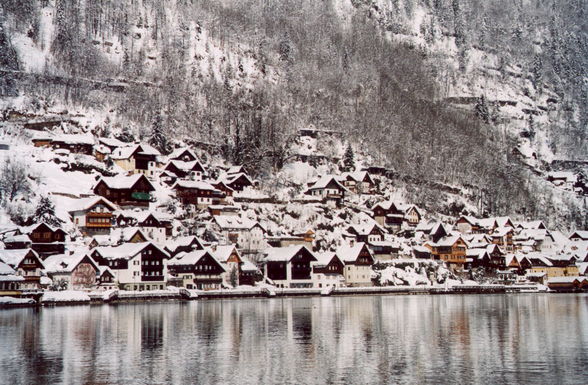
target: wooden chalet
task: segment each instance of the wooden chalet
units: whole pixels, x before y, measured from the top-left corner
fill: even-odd
[[[368,172],[364,171],[358,171],[356,172],[346,172],[342,174],[338,179],[348,190],[356,194],[375,194],[375,183],[373,179]]]
[[[368,243],[379,242],[384,241],[385,236],[388,232],[386,230],[376,223],[370,223],[372,224],[356,225],[352,225],[347,228],[347,233],[353,236],[357,242],[363,242]]]
[[[170,240],[166,241],[165,250],[173,257],[183,252],[185,253],[190,252],[194,250],[200,250],[204,249],[202,241],[195,236],[183,236]]]
[[[422,215],[419,209],[414,205],[398,203],[389,201],[376,204],[372,208],[374,220],[381,226],[385,226],[397,231],[406,228],[414,229],[418,225],[422,218]]]
[[[82,199],[76,203],[74,208],[70,209],[69,212],[75,225],[76,225],[85,236],[89,236],[109,233],[112,227],[113,217],[113,212],[118,209],[115,204],[103,197],[99,196]]]
[[[190,181],[178,180],[172,187],[176,192],[178,199],[185,205],[190,204],[195,205],[200,208],[206,207],[210,205],[217,205],[223,203],[226,196],[222,191],[218,190],[208,183],[201,181]]]
[[[235,191],[243,191],[247,187],[253,186],[255,184],[247,174],[241,172],[236,174],[227,174],[223,176],[216,181],[216,183],[222,182],[231,189]]]
[[[467,244],[460,235],[451,235],[440,239],[436,242],[426,243],[425,246],[429,247],[435,259],[446,262],[452,271],[462,271],[466,262],[467,250]]]
[[[44,222],[27,227],[21,228],[21,232],[28,235],[32,242],[31,248],[38,253],[43,258],[55,254],[63,254],[65,250],[66,234],[61,228],[50,226]]]
[[[43,262],[39,256],[39,254],[32,249],[18,249],[6,250],[0,249],[0,262],[4,263],[14,270],[16,275],[24,278],[19,285],[21,289],[35,290],[41,288],[40,281],[42,275],[42,271],[45,267]]]
[[[351,193],[342,183],[338,181],[336,177],[331,175],[327,175],[322,177],[314,183],[310,185],[306,193],[306,194],[323,200],[333,205],[340,205],[346,194]]]
[[[267,249],[264,253],[265,257],[264,274],[265,278],[271,280],[277,287],[286,288],[308,288],[313,287],[311,263],[317,261],[313,253],[306,246],[288,246],[290,247],[274,248]]]
[[[222,274],[223,284],[226,287],[234,286],[231,281],[232,279],[237,287],[240,283],[239,278],[241,274],[241,266],[243,265],[243,261],[237,249],[234,245],[212,245],[209,250],[212,256],[223,265],[226,272]]]
[[[86,135],[80,135],[72,134],[70,135],[60,135],[53,138],[51,142],[51,147],[55,150],[61,149],[65,149],[73,153],[83,154],[88,155],[92,155],[93,151],[94,141],[92,136]]]
[[[167,172],[171,176],[175,176],[180,179],[189,178],[193,180],[200,180],[204,177],[205,170],[202,164],[198,160],[192,161],[170,160],[166,165],[163,170]]]
[[[150,193],[156,190],[148,179],[142,174],[127,176],[105,177],[100,178],[93,189],[94,194],[101,196],[118,205],[124,207],[148,207],[152,198]]]
[[[168,284],[180,287],[184,287],[188,289],[209,290],[219,289],[223,281],[222,274],[227,272],[220,262],[213,257],[209,250],[196,250],[186,253],[181,253],[172,258],[168,263]]]

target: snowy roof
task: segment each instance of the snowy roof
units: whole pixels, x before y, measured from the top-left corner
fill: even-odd
[[[242,259],[243,263],[241,266],[241,271],[247,271],[251,272],[252,271],[254,272],[259,270],[255,264],[254,264],[250,261],[246,259]]]
[[[53,226],[51,226],[44,222],[40,222],[29,226],[24,226],[20,227],[20,229],[21,233],[25,234],[29,234],[31,233],[39,227],[43,225],[44,225],[49,228],[51,232],[55,232],[60,231],[65,233],[61,228]]]
[[[217,225],[222,229],[230,229],[249,230],[258,225],[265,231],[265,229],[256,221],[246,218],[235,216],[214,216],[213,218]]]
[[[387,233],[388,232],[379,225],[380,224],[374,223],[369,223],[367,224],[358,224],[349,226],[348,230],[354,232],[358,235],[367,235],[371,233],[374,228],[378,229],[379,230],[383,233]]]
[[[413,250],[419,253],[431,253],[431,250],[428,248],[424,246],[417,245],[412,247]]]
[[[0,252],[0,261],[4,262],[14,268],[16,268],[29,253],[31,253],[40,260],[38,254],[34,250],[30,249],[2,249]]]
[[[478,259],[483,258],[487,253],[486,249],[482,249],[478,248],[479,249],[468,249],[466,252],[466,256],[471,257]]]
[[[588,231],[575,231],[575,232],[571,234],[569,238],[575,237],[579,238],[583,240],[588,240]]]
[[[144,230],[138,227],[125,227],[123,228],[118,228],[112,229],[110,235],[106,236],[109,238],[109,243],[114,243],[119,241],[122,237],[125,242],[129,241],[138,233],[144,237],[147,240],[151,239]],[[96,239],[98,236],[93,237]],[[100,241],[97,239],[98,243]]]
[[[362,182],[366,180],[367,179],[370,181],[372,181],[370,176],[368,172],[366,171],[357,171],[353,172],[345,172],[341,174],[341,179],[346,180],[346,179],[350,179],[357,182]]]
[[[98,181],[95,186],[99,184],[102,180],[109,188],[118,190],[123,189],[131,189],[140,179],[144,178],[146,182],[150,185],[153,190],[155,189],[149,180],[142,174],[136,174],[129,176],[119,175],[112,177],[101,177]]]
[[[314,265],[320,267],[328,265],[334,257],[338,258],[334,252],[330,251],[325,251],[327,252],[321,252],[315,253],[315,258],[316,256],[317,261]]]
[[[243,166],[241,165],[239,165],[235,166],[230,166],[226,173],[229,174],[235,174],[244,173],[245,175],[245,170]]]
[[[346,244],[339,247],[335,252],[340,259],[345,263],[351,262],[355,262],[359,256],[359,255],[362,250],[366,245],[362,242],[354,242],[353,246]],[[366,248],[369,251],[370,250]]]
[[[25,278],[16,274],[15,270],[5,263],[1,261],[0,262],[0,281],[4,281],[4,282],[8,281],[12,282],[19,281],[24,281]]]
[[[178,180],[172,187],[174,190],[178,187],[189,189],[195,189],[202,190],[215,191],[216,189],[209,183],[202,181],[182,180]]]
[[[224,174],[217,179],[216,183],[221,182],[226,183],[224,184],[229,185],[231,184],[241,177],[246,178],[247,181],[252,185],[254,184],[250,177],[246,174],[241,172],[242,173],[232,174]]]
[[[449,235],[438,240],[438,241],[435,245],[438,247],[450,247],[454,245],[459,239],[464,239],[459,235]]]
[[[520,222],[518,225],[518,227],[525,229],[538,229],[541,227],[545,228],[543,221],[539,220],[535,220],[537,221],[532,221]]]
[[[53,137],[52,142],[63,142],[69,144],[83,144],[94,145],[94,138],[92,135],[78,134],[64,134]]]
[[[220,267],[224,269],[221,263],[211,254],[209,250],[203,249],[205,250],[196,250],[186,253],[183,252],[172,258],[167,262],[168,266],[173,266],[194,265],[198,263],[203,257],[207,255],[217,262]]]
[[[99,253],[103,258],[108,259],[130,259],[139,254],[142,250],[150,245],[152,245],[156,248],[166,256],[169,257],[169,254],[155,244],[151,242],[143,242],[141,243],[125,243],[118,246],[97,247],[93,250]]]
[[[200,248],[202,245],[202,241],[195,236],[181,236],[167,241],[165,247],[169,250],[173,252],[174,251],[179,247],[185,246],[184,247],[191,245],[194,241]]]
[[[98,266],[94,260],[87,254],[87,251],[82,251],[72,254],[58,254],[50,256],[44,261],[45,269],[48,274],[63,273],[71,273],[82,261],[87,256],[92,265],[98,270]]]
[[[4,237],[3,241],[5,244],[12,243],[32,243],[32,242],[29,236],[25,234],[22,234],[18,235],[12,235]]]
[[[582,283],[583,282],[588,282],[588,278],[587,277],[579,276],[566,276],[562,277],[552,277],[548,279],[548,285],[551,284],[573,283],[577,281],[578,282]]]
[[[219,246],[216,246],[216,250],[212,248],[208,249],[210,253],[214,258],[223,263],[227,262],[227,261],[230,257],[234,251],[236,251],[238,255],[239,254],[234,245],[223,245]]]
[[[491,235],[493,237],[501,237],[505,236],[513,231],[513,229],[509,227],[499,227],[495,229]]]
[[[264,253],[266,256],[264,260],[274,262],[288,262],[298,253],[303,249],[306,249],[313,257],[316,261],[316,258],[312,252],[306,246],[302,245],[290,245],[292,246],[270,248],[265,250]]]
[[[194,159],[198,159],[198,157],[196,155],[190,148],[186,147],[182,147],[177,149],[176,149],[173,151],[168,155],[168,159],[175,159],[180,157],[184,152],[188,152]]]
[[[151,146],[147,144],[139,144],[123,147],[119,147],[115,149],[112,153],[111,158],[114,159],[129,159],[133,154],[137,153],[147,155],[157,156],[161,155],[159,151]]]
[[[128,146],[128,143],[126,143],[114,138],[110,138],[100,137],[102,138],[98,138],[99,143],[100,143],[109,147],[123,147]]]
[[[192,171],[198,164],[200,169],[204,170],[204,166],[197,160],[193,161],[171,160],[170,160],[168,164],[165,168],[167,168],[167,166],[172,165],[179,169],[184,171],[187,172]]]
[[[336,176],[330,175],[325,175],[318,179],[309,189],[310,190],[323,189],[327,187],[331,182],[335,183],[339,189],[345,191],[345,192],[349,192],[350,191],[346,188],[338,181]]]
[[[117,210],[117,206],[112,202],[104,197],[97,196],[90,197],[84,198],[74,201],[68,211],[70,212],[79,211],[84,211],[89,209],[96,205],[96,204],[101,203],[106,206],[111,210]]]
[[[94,150],[97,152],[104,154],[111,154],[111,149],[104,145],[100,144],[98,145],[94,145]]]
[[[580,274],[585,276],[588,271],[588,262],[580,262],[575,264],[577,265]]]

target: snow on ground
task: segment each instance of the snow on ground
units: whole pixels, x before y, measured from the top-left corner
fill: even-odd
[[[89,302],[90,298],[87,293],[80,291],[67,290],[65,291],[48,291],[43,294],[41,301],[44,302]]]
[[[29,298],[25,298],[5,297],[0,297],[0,306],[5,305],[9,305],[30,304],[34,304],[36,300]]]

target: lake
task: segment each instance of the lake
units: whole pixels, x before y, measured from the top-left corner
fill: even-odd
[[[162,303],[148,303],[13,309],[0,310],[0,384],[189,384],[378,384],[467,383],[490,384],[588,384],[588,294],[508,294],[504,295],[415,295],[222,300]]]

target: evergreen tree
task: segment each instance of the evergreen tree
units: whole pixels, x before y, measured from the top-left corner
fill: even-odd
[[[355,169],[355,165],[353,149],[349,143],[344,153],[343,160],[344,170],[347,171],[354,171]]]
[[[153,121],[152,129],[151,134],[149,139],[149,143],[163,154],[168,154],[171,149],[170,143],[167,138],[164,131],[163,122],[163,118],[159,112],[155,117]]]
[[[62,220],[57,217],[55,213],[55,205],[48,196],[42,196],[37,206],[35,213],[34,219],[37,223],[44,222],[48,225],[56,227],[61,226]]]

